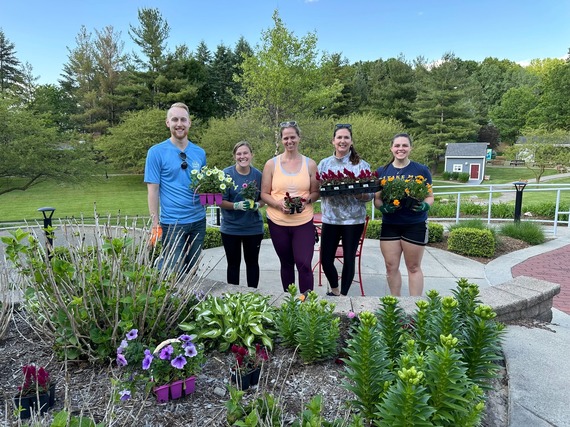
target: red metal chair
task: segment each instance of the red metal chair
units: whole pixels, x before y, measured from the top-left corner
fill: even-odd
[[[354,279],[353,282],[358,282],[360,286],[362,296],[365,296],[362,279],[361,270],[361,257],[363,249],[364,240],[366,235],[367,228],[369,221],[369,216],[366,216],[363,231],[359,240],[357,251],[355,256],[357,260],[358,272],[358,279]],[[319,257],[313,268],[313,273],[318,266],[319,272],[319,277],[318,282],[319,286],[322,286],[322,275],[323,273],[320,261],[320,243],[314,250],[319,253]],[[335,259],[343,264],[344,255],[342,241],[340,241],[335,254]],[[320,235],[322,223],[321,217],[316,218],[316,213],[313,221],[317,227],[317,231]]]
[[[353,283],[358,282],[360,286],[362,296],[365,296],[365,291],[364,293],[361,271],[361,257],[363,249],[364,240],[366,236],[367,227],[369,222],[369,216],[366,216],[363,231],[359,240],[357,251],[355,256],[357,260],[358,270],[358,280],[354,278]],[[342,265],[344,256],[342,241],[338,245],[335,255],[335,259],[339,261]]]
[[[316,232],[319,237],[319,243],[316,243],[314,251],[318,253],[317,261],[316,262],[312,269],[313,273],[318,266],[319,270],[319,276],[318,285],[322,287],[321,273],[322,275],[322,269],[320,261],[320,237],[322,230],[322,213],[315,213],[313,218],[313,222],[315,226]]]

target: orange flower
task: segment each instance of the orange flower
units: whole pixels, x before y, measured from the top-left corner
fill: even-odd
[[[397,199],[393,201],[393,205],[398,206],[400,205],[400,201]]]
[[[304,294],[300,294],[299,296],[299,300],[302,302],[304,302],[306,297],[305,296]]]

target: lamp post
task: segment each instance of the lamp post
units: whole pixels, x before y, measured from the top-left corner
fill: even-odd
[[[523,191],[527,184],[527,182],[523,181],[518,181],[513,183],[514,187],[515,185],[516,193],[515,205],[514,214],[514,221],[518,223],[520,221],[522,206],[522,195]]]
[[[51,259],[53,250],[53,233],[51,229],[53,212],[56,210],[52,207],[44,207],[36,209],[43,214],[43,220],[44,230],[46,237],[48,245],[47,246],[47,250],[49,259]]]

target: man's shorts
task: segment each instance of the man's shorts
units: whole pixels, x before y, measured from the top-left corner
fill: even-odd
[[[425,246],[428,242],[428,230],[427,221],[423,222],[411,224],[389,224],[381,223],[380,241],[389,241],[402,240],[416,245]]]

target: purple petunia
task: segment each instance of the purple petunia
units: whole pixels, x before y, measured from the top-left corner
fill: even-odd
[[[192,338],[190,335],[184,334],[178,338],[181,342],[182,340],[182,346],[184,347],[188,344],[192,342]]]
[[[356,313],[352,311],[350,311],[347,313],[347,317],[351,319],[355,317],[356,315]]]
[[[128,345],[127,341],[123,339],[120,345],[117,349],[117,354],[122,354]]]
[[[190,343],[184,348],[184,355],[188,357],[195,357],[197,354],[197,350],[194,344]]]
[[[126,336],[127,340],[132,340],[137,338],[138,336],[138,331],[137,329],[133,329],[127,333]]]
[[[146,349],[144,352],[145,356],[142,362],[142,369],[144,370],[148,370],[154,358],[150,350]]]
[[[159,357],[163,360],[169,360],[171,359],[174,352],[174,348],[171,346],[173,345],[169,345],[167,346],[161,350]]]
[[[187,362],[185,357],[183,355],[179,355],[172,360],[171,363],[172,366],[178,369],[183,369]]]
[[[117,359],[116,357],[117,365],[121,367],[122,367],[127,365],[128,363],[124,355],[122,354],[117,354]]]
[[[124,389],[119,392],[120,398],[121,401],[125,401],[130,399],[131,398],[131,394],[130,390]]]

